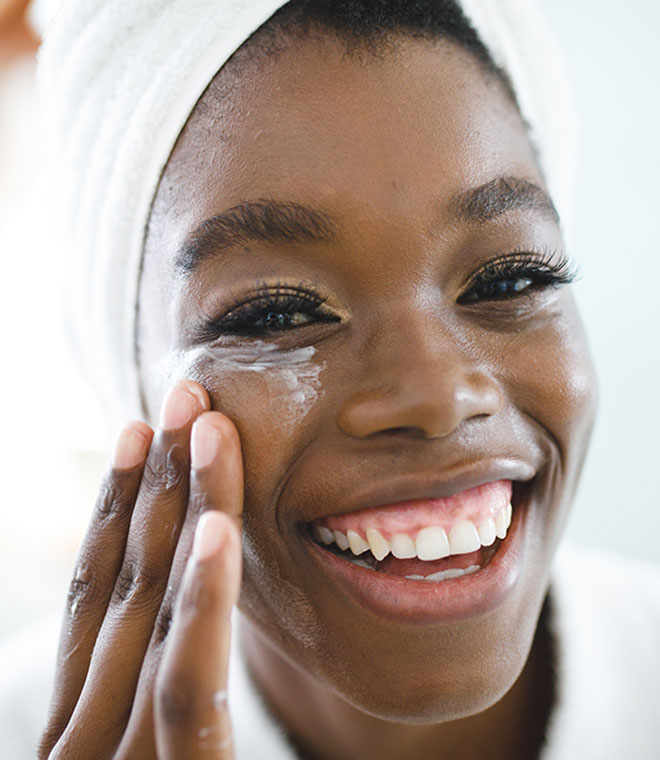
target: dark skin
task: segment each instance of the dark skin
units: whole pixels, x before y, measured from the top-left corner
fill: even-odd
[[[537,281],[497,299],[473,290],[473,276],[501,255],[532,250],[547,263],[564,257],[561,233],[520,117],[502,86],[469,55],[452,43],[403,38],[381,55],[347,55],[343,42],[327,37],[295,42],[269,58],[239,59],[221,72],[192,115],[167,165],[153,208],[140,293],[140,336],[143,391],[150,418],[155,419],[164,391],[161,367],[198,394],[183,424],[167,433],[138,428],[146,443],[131,468],[115,468],[112,478],[128,478],[135,518],[106,540],[117,548],[115,563],[104,570],[100,600],[72,616],[64,642],[58,687],[42,757],[58,742],[53,756],[82,757],[92,745],[106,756],[171,757],[171,746],[185,747],[185,757],[232,758],[232,748],[194,744],[201,724],[226,737],[226,711],[209,712],[208,695],[224,687],[228,605],[240,571],[238,552],[220,551],[183,572],[199,510],[223,510],[234,518],[215,527],[223,542],[238,546],[236,526],[244,494],[241,644],[256,682],[306,758],[536,758],[551,696],[548,635],[538,620],[548,587],[551,561],[561,535],[587,446],[595,409],[593,370],[570,289]],[[523,577],[503,604],[484,615],[450,623],[411,625],[377,616],[343,593],[312,559],[302,524],[332,513],[359,487],[400,475],[451,479],[504,457],[524,473],[527,547]],[[313,208],[327,225],[322,240],[220,239],[196,256],[184,242],[208,219],[242,203],[267,200]],[[324,298],[322,315],[303,313],[272,319],[261,333],[236,335],[231,319],[248,299],[277,287],[303,288]],[[284,364],[248,372],[208,351],[193,353],[220,341],[223,348],[270,343]],[[286,356],[311,345],[315,382],[304,407],[288,398]],[[191,425],[197,417],[192,447],[201,457],[200,427],[217,430],[216,454],[192,471],[193,498],[186,499]],[[128,560],[133,572],[146,564],[153,583],[137,590],[132,607],[117,599],[116,586]],[[177,611],[166,633],[177,589],[189,600],[191,586],[216,602],[188,606],[187,627]],[[217,639],[212,670],[198,642]],[[102,624],[89,674],[84,664]],[[200,328],[211,317],[215,319],[216,338]],[[99,540],[92,530],[82,556]],[[473,190],[471,211],[459,200]],[[147,455],[147,486],[140,478]],[[110,599],[110,623],[102,623]]]

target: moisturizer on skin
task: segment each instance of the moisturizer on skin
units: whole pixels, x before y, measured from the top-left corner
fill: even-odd
[[[322,393],[319,376],[325,364],[312,361],[317,349],[313,345],[292,349],[283,349],[272,343],[256,340],[238,342],[228,340],[223,343],[170,352],[150,370],[150,374],[156,375],[163,391],[177,380],[192,379],[209,388],[221,382],[223,377],[245,373],[257,373],[265,381],[271,409],[285,424],[287,430],[292,429],[309,411]]]

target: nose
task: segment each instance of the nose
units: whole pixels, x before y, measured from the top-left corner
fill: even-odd
[[[364,354],[362,375],[355,389],[346,396],[339,409],[338,425],[345,434],[362,439],[379,433],[402,432],[427,438],[447,437],[469,420],[490,417],[499,411],[504,400],[501,387],[492,373],[470,357],[469,347],[445,331],[439,332],[437,328],[423,335],[401,334],[396,342],[389,337],[369,342],[370,350]]]

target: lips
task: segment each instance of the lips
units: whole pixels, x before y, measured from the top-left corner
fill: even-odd
[[[441,499],[415,500],[318,519],[308,526],[312,556],[317,564],[361,604],[379,615],[423,623],[459,620],[483,614],[504,602],[515,586],[521,574],[526,542],[526,512],[522,496],[526,489],[512,487],[511,481],[493,481]]]

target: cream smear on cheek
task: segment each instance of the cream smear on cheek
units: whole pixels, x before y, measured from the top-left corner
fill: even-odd
[[[312,361],[317,349],[313,345],[292,349],[282,349],[276,344],[260,340],[238,341],[228,339],[223,343],[170,352],[150,372],[163,392],[175,382],[182,379],[193,379],[209,390],[216,387],[221,389],[223,377],[228,380],[247,373],[259,376],[264,384],[270,408],[288,433],[305,417],[322,393],[319,376],[326,363]]]

